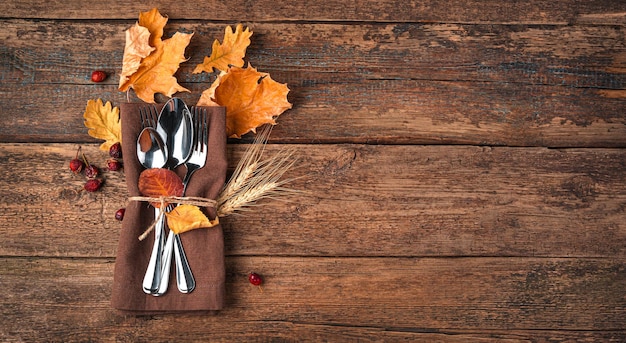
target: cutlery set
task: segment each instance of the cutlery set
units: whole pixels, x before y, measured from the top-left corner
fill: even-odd
[[[208,150],[208,117],[206,110],[192,106],[190,110],[180,98],[172,98],[164,106],[159,115],[154,105],[139,108],[142,129],[137,139],[137,158],[144,168],[162,168],[175,169],[182,165],[186,165],[186,174],[183,180],[183,197],[187,189],[187,186],[194,172],[205,166]],[[168,287],[172,255],[174,255],[177,286],[181,293],[190,293],[195,287],[195,281],[187,260],[180,237],[172,231],[167,230],[166,216],[159,216],[160,209],[155,208],[155,218],[157,222],[155,226],[155,239],[152,251],[142,286],[145,293],[160,296],[166,293]],[[174,208],[175,204],[169,204],[164,211],[169,212]],[[166,241],[163,236],[169,231]]]

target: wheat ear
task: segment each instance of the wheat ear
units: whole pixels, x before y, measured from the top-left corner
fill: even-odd
[[[261,157],[272,127],[264,127],[259,132],[254,142],[245,152],[229,181],[224,188],[217,199],[218,215],[225,216],[244,210],[255,204],[258,200],[269,197],[274,198],[294,192],[282,186],[293,180],[280,180],[284,173],[292,167],[296,161],[293,157],[295,149],[281,151],[270,158],[262,161]]]

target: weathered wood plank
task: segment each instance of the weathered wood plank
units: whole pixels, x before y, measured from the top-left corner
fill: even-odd
[[[257,67],[296,75],[290,83],[302,73],[316,73],[318,82],[325,82],[329,77],[335,80],[404,79],[466,81],[495,81],[609,89],[626,89],[626,53],[625,28],[612,26],[495,25],[445,24],[307,24],[303,23],[275,24],[252,23],[248,26],[254,31],[252,44],[247,51],[247,60]],[[41,21],[9,20],[3,24],[0,34],[4,44],[1,51],[5,60],[0,69],[3,83],[88,83],[90,72],[94,69],[103,69],[112,74],[106,83],[116,85],[119,79],[124,43],[124,32],[132,23],[109,22]],[[192,70],[209,54],[213,41],[222,38],[225,24],[194,22],[174,22],[166,26],[166,37],[177,31],[194,32],[194,36],[186,51],[189,61],[182,64],[177,76],[183,83],[208,82],[207,74],[193,75]]]
[[[597,90],[578,90],[561,87],[544,87],[489,83],[385,80],[338,84],[292,85],[291,101],[296,105],[280,117],[273,138],[275,142],[328,143],[451,144],[568,147],[626,147],[626,121],[623,98],[603,98]],[[12,86],[0,85],[0,94],[5,100],[0,118],[0,142],[96,142],[87,135],[82,116],[88,100],[98,98],[112,101],[115,107],[127,99],[112,86],[41,85],[35,86]],[[182,93],[180,97],[194,104],[203,88],[195,84],[189,87],[196,93],[193,97]],[[46,99],[35,103],[29,99]]]
[[[626,146],[625,88],[624,32],[622,27],[553,27],[454,25],[354,25],[262,24],[256,30],[255,42],[248,52],[249,60],[279,81],[289,83],[294,108],[281,117],[276,137],[285,142],[340,142],[429,143],[569,147],[575,146],[614,147]],[[125,24],[113,23],[99,24],[63,22],[54,25],[16,20],[8,22],[4,34],[7,44],[1,52],[6,58],[2,65],[0,95],[5,101],[0,118],[0,142],[91,142],[83,127],[81,114],[88,99],[99,97],[117,104],[127,100],[116,88],[122,51]],[[190,71],[207,53],[212,40],[221,35],[222,25],[187,24],[175,28],[196,31],[198,38],[189,49],[190,62],[185,63],[177,75],[193,93],[179,95],[193,103],[210,84],[210,75],[193,76]],[[104,85],[93,85],[87,80],[93,69],[106,69],[111,75]],[[30,113],[25,121],[24,112]]]
[[[268,202],[251,216],[224,217],[227,255],[340,256],[533,256],[626,257],[626,151],[619,149],[488,148],[461,146],[297,145],[299,166],[285,177],[303,177],[293,183],[292,187],[306,192],[291,198],[291,202]],[[3,235],[0,256],[115,256],[120,224],[113,219],[114,212],[125,204],[126,190],[123,174],[110,172],[105,174],[106,183],[101,193],[80,192],[85,177],[73,175],[66,166],[74,156],[77,144],[1,144],[0,149],[0,207],[0,231]],[[88,158],[98,165],[104,163],[106,153],[97,150],[97,145],[82,146]],[[230,144],[229,151],[232,168],[246,145]],[[272,154],[289,146],[269,144],[266,153]]]
[[[310,340],[365,339],[372,335],[390,340],[437,340],[452,342],[483,339],[488,342],[503,340],[522,341],[597,339],[624,339],[623,323],[626,319],[626,267],[623,260],[580,259],[450,258],[321,258],[240,257],[227,259],[228,303],[226,309],[214,316],[160,315],[145,317],[121,316],[108,307],[114,260],[107,259],[1,258],[0,287],[9,291],[1,300],[0,338],[4,341],[96,341],[239,340],[256,337],[272,337],[283,340],[299,340],[307,330],[319,336],[307,336]],[[246,275],[252,269],[266,277],[263,292],[248,283]]]
[[[214,20],[277,21],[358,21],[436,22],[543,23],[571,24],[576,22],[623,25],[626,6],[621,2],[606,0],[584,1],[567,0],[563,1],[536,0],[521,2],[512,0],[500,1],[495,0],[483,1],[449,1],[443,2],[434,0],[422,1],[418,3],[392,0],[377,1],[325,2],[305,3],[293,0],[278,3],[265,0],[250,2],[241,0],[227,2],[221,1],[198,2],[188,7],[179,5],[173,1],[160,1],[157,7],[171,18]],[[110,1],[95,3],[83,0],[74,0],[66,2],[48,2],[40,0],[8,2],[0,17],[10,18],[117,19],[135,19],[140,11],[147,11],[156,5],[152,2],[136,1],[131,3],[120,1]]]

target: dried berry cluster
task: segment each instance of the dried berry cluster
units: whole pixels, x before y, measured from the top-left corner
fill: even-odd
[[[99,190],[103,183],[103,179],[99,177],[100,173],[100,168],[93,164],[89,163],[80,146],[77,150],[76,157],[69,162],[69,167],[72,172],[76,174],[81,174],[81,173],[87,177],[87,181],[84,185],[84,189],[89,192],[95,192]],[[107,166],[107,170],[114,171],[118,171],[122,168],[122,164],[119,159],[121,156],[121,147],[119,143],[112,145],[109,151],[110,158],[106,161]]]

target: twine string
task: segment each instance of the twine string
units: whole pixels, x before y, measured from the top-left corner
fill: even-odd
[[[199,197],[189,197],[167,196],[154,197],[138,196],[132,196],[127,199],[131,201],[144,201],[154,203],[160,203],[159,210],[160,208],[159,214],[151,224],[138,238],[140,241],[144,240],[155,227],[157,222],[165,215],[165,208],[166,203],[187,204],[202,207],[212,207],[214,208],[218,205],[216,200]]]
[[[157,202],[161,204],[162,208],[166,202],[167,203],[188,204],[203,207],[211,207],[215,208],[217,204],[216,200],[206,198],[198,197],[193,197],[165,196],[155,197],[137,196],[133,196],[128,198],[128,200],[133,201],[143,201],[157,203]]]

